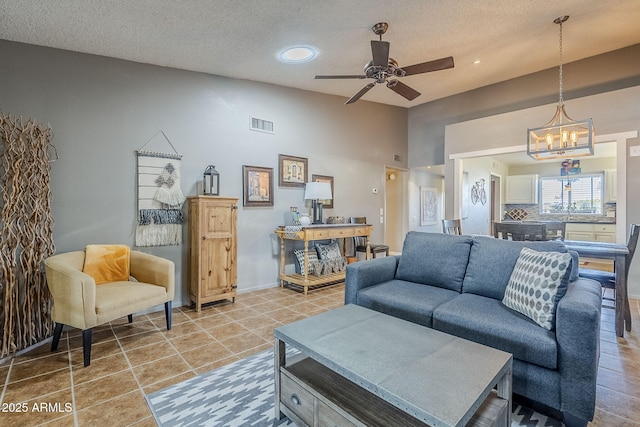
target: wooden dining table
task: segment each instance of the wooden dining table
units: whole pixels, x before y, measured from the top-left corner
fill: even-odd
[[[615,281],[615,325],[616,335],[620,337],[624,337],[624,330],[631,331],[631,313],[628,299],[627,282],[626,261],[629,251],[626,245],[614,243],[578,241],[565,240],[564,243],[567,248],[576,251],[580,256],[587,257],[612,260],[614,261]]]

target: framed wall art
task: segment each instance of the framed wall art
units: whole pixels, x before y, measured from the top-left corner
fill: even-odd
[[[251,166],[243,165],[243,206],[249,207],[274,206],[273,188],[273,168]]]
[[[330,184],[331,188],[331,193],[333,198],[329,200],[317,200],[322,203],[324,208],[332,209],[334,208],[334,204],[333,200],[335,199],[334,184],[334,177],[330,176],[321,175],[313,174],[312,177],[312,182],[325,182]]]
[[[434,225],[438,223],[440,206],[438,192],[436,188],[420,187],[420,226]]]
[[[279,187],[299,187],[304,188],[306,183],[308,180],[308,159],[306,158],[292,156],[280,154],[279,157]]]

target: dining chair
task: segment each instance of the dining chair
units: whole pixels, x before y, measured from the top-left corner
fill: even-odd
[[[601,283],[602,287],[603,301],[615,301],[616,292],[615,289],[616,273],[600,270],[579,268],[579,276],[595,280]],[[626,280],[628,280],[629,273],[631,262],[637,246],[638,239],[640,232],[640,225],[636,224],[631,224],[627,247],[629,252],[626,258]],[[613,294],[613,298],[605,297],[607,289],[611,289]],[[603,304],[603,307],[615,309],[615,305]],[[626,310],[630,310],[627,307]]]
[[[523,224],[538,223],[544,223],[546,226],[546,240],[557,240],[564,241],[565,238],[566,224],[564,221],[526,221],[522,221]]]
[[[505,240],[522,241],[543,241],[547,239],[546,223],[503,223],[494,223],[494,238],[501,238]]]
[[[442,222],[443,233],[453,235],[462,235],[461,224],[461,220],[459,219],[447,220],[449,219],[443,219]]]
[[[385,256],[389,256],[389,246],[382,244],[376,244],[370,243],[369,245],[371,253],[373,258],[376,258],[376,254],[385,253]],[[356,248],[356,252],[363,252],[366,254],[367,237],[363,236],[354,237],[354,243]],[[356,224],[367,224],[366,217],[349,217],[349,223]]]

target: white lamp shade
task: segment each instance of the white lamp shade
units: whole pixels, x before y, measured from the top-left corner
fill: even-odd
[[[304,198],[307,200],[325,200],[332,199],[331,184],[327,182],[308,182],[306,185]]]

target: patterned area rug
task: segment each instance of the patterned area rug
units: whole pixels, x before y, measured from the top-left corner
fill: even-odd
[[[193,426],[232,427],[257,426],[263,427],[297,426],[288,419],[276,420],[274,416],[273,351],[268,350],[249,357],[174,385],[146,396],[146,400],[159,426],[164,427]],[[541,427],[545,426],[554,427],[563,425],[558,421],[522,406],[516,406],[512,413],[512,427],[521,426]],[[289,351],[287,357],[293,356],[294,352]]]

